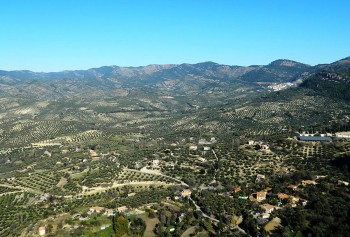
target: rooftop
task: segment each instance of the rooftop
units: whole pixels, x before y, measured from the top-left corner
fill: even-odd
[[[181,195],[183,196],[181,197],[189,197],[191,194],[191,190],[189,189],[185,189],[183,190]]]
[[[299,136],[299,140],[304,141],[324,141],[328,142],[332,141],[331,137],[321,136]]]

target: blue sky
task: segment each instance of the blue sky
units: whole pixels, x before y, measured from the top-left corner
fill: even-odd
[[[267,64],[276,59],[284,58],[310,64],[329,63],[350,56],[350,1],[346,0],[329,1],[317,0],[258,0],[254,1],[244,0],[93,0],[0,0],[0,70],[11,70],[56,71],[76,69],[85,69],[107,65],[134,66],[153,64],[184,63],[194,63],[209,61],[231,65],[240,65]]]

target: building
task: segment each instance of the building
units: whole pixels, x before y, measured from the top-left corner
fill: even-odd
[[[114,216],[116,214],[116,210],[112,209],[107,209],[105,213],[105,215],[110,216]]]
[[[257,183],[258,182],[263,182],[265,179],[266,178],[265,175],[259,174],[257,174],[255,182]]]
[[[198,160],[202,162],[205,162],[208,161],[204,158],[203,157],[199,157]]]
[[[241,188],[239,187],[236,187],[232,190],[236,193],[241,191]]]
[[[301,198],[297,197],[283,193],[279,193],[277,194],[279,201],[280,199],[280,202],[284,201],[283,202],[291,204],[292,207],[296,207],[296,206],[300,199]]]
[[[210,151],[211,148],[207,146],[204,146],[203,149],[205,151]]]
[[[348,182],[342,180],[338,180],[338,185],[342,185],[349,186],[349,182]]]
[[[127,211],[129,209],[125,206],[120,206],[122,207],[118,207],[117,210],[117,211],[122,213]]]
[[[262,144],[261,147],[261,149],[265,150],[269,150],[270,149],[268,144]]]
[[[271,214],[274,209],[275,211],[276,207],[275,206],[268,204],[263,204],[259,206],[267,213]]]
[[[338,138],[350,138],[350,132],[337,132],[339,133],[335,133],[335,136]]]
[[[317,184],[316,181],[312,180],[302,180],[302,185],[305,185],[303,186],[308,185],[316,185]]]
[[[196,151],[197,150],[197,146],[195,145],[190,145],[189,148],[189,150]]]
[[[183,198],[186,197],[190,197],[191,195],[191,190],[189,189],[184,189],[181,194],[181,195]]]
[[[299,139],[301,141],[308,141],[323,142],[330,142],[332,141],[331,137],[323,136],[299,136],[298,140]]]
[[[262,201],[266,199],[266,194],[268,194],[264,191],[261,191],[256,193],[256,198],[258,202]]]
[[[41,226],[41,228],[40,226],[38,231],[40,236],[44,236],[46,233],[46,227],[45,226]]]
[[[95,213],[101,213],[104,209],[104,207],[101,207],[97,206],[95,207],[91,207],[90,210],[91,213],[97,212]]]
[[[298,186],[296,185],[291,185],[288,187],[294,191],[297,190]]]
[[[279,200],[281,201],[288,200],[289,200],[290,196],[284,193],[278,193],[277,195]]]
[[[198,142],[199,145],[210,145],[211,143],[212,142],[205,140],[207,139],[200,139]]]
[[[96,151],[94,150],[90,150],[89,152],[91,157],[98,157],[98,155]]]
[[[152,166],[155,167],[159,167],[160,163],[159,159],[156,159],[152,161]]]

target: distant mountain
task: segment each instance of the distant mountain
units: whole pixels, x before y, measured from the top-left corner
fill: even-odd
[[[210,79],[222,80],[227,79],[237,79],[257,82],[262,81],[275,82],[276,80],[283,81],[290,79],[311,68],[311,66],[288,60],[277,60],[266,66],[250,66],[248,67],[223,65],[212,62],[206,62],[195,64],[183,64],[151,65],[140,67],[129,67],[107,66],[85,70],[54,72],[45,73],[39,72],[32,72],[27,70],[19,71],[0,71],[0,78],[8,77],[12,79],[21,80],[46,80],[69,79],[96,79],[100,78],[107,79],[116,79],[122,82],[126,80],[145,81],[155,78],[159,80],[168,79],[175,79],[182,78],[186,76],[197,76]],[[267,75],[260,76],[265,73]],[[253,80],[249,79],[253,76]]]
[[[266,66],[251,66],[247,67],[223,65],[212,62],[206,62],[195,64],[183,64],[151,65],[140,67],[130,67],[106,66],[84,70],[69,71],[42,73],[43,72],[32,72],[27,70],[19,71],[0,71],[0,94],[23,96],[32,96],[44,98],[53,98],[79,96],[86,94],[108,95],[113,93],[118,88],[150,87],[186,93],[200,92],[203,88],[218,87],[228,88],[228,86],[245,85],[254,86],[262,82],[266,83],[287,82],[299,79],[302,73],[308,73],[312,68],[311,66],[288,60],[277,60]],[[34,92],[39,90],[40,94]]]
[[[349,79],[350,57],[328,64],[313,66],[285,59],[276,60],[267,65],[255,65],[247,67],[224,65],[213,62],[206,62],[194,64],[178,64],[152,65],[136,67],[105,66],[83,70],[42,73],[25,70],[19,71],[0,71],[0,96],[11,96],[28,98],[47,99],[117,96],[121,89],[126,90],[132,90],[136,88],[147,88],[171,95],[178,94],[201,94],[212,93],[212,88],[216,91],[234,91],[240,88],[261,90],[274,83],[280,83],[302,81],[301,87],[311,89],[318,93],[324,93],[342,99],[349,100]]]
[[[350,57],[346,57],[346,58],[339,60],[330,64],[323,64],[315,66],[315,68],[319,71],[323,71],[321,70],[328,71],[338,71],[342,70],[347,69],[350,67]]]
[[[241,78],[243,81],[256,82],[284,82],[293,81],[299,78],[302,73],[307,73],[313,70],[310,65],[304,64],[289,60],[281,59],[282,60],[277,60],[273,62],[266,66],[257,66],[252,70],[242,75]]]

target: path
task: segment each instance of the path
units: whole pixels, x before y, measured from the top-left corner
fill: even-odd
[[[187,187],[189,186],[189,185],[178,179],[173,177],[171,177],[167,175],[161,174],[163,173],[154,174],[154,172],[150,171],[146,170],[148,171],[142,171],[134,169],[130,169],[126,168],[123,170],[128,171],[130,171],[140,173],[148,174],[157,175],[171,179]]]

